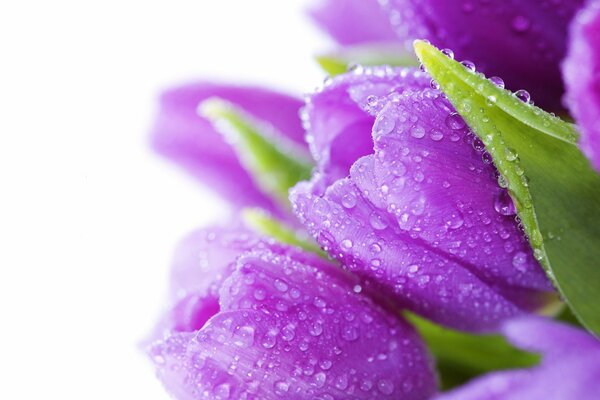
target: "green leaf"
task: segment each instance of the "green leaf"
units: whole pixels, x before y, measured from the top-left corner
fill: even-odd
[[[247,226],[259,233],[271,237],[280,242],[296,246],[317,254],[322,257],[328,259],[327,254],[321,250],[317,244],[311,240],[308,236],[304,235],[287,226],[282,222],[272,217],[263,210],[259,208],[247,208],[242,211],[242,216]]]
[[[200,104],[199,110],[202,115],[213,123],[216,129],[224,135],[234,148],[242,164],[250,173],[258,187],[267,195],[274,197],[284,208],[289,209],[288,190],[298,182],[310,178],[313,166],[307,153],[301,148],[264,122],[254,119],[238,107],[224,100],[217,98],[210,98]]]
[[[459,385],[479,375],[497,370],[532,367],[538,364],[541,358],[538,354],[526,352],[513,346],[501,335],[477,335],[448,329],[421,318],[411,313],[405,312],[405,316],[417,330],[426,343],[429,350],[435,358],[438,372],[440,377],[442,389],[449,389]]]
[[[534,106],[521,101],[510,92],[500,88],[480,74],[475,73],[448,57],[426,42],[417,41],[414,46],[418,57],[463,118],[484,143],[502,177],[498,183],[507,186],[518,210],[518,214],[534,250],[534,254],[544,267],[579,320],[596,335],[600,334],[600,303],[597,298],[600,293],[600,175],[596,174],[576,144],[578,135],[573,126]]]
[[[396,43],[371,43],[361,45],[347,46],[329,53],[321,54],[316,57],[318,63],[324,71],[333,76],[347,72],[349,64],[358,64],[366,66],[386,65],[395,66],[415,66],[419,63],[411,52],[407,51],[406,47]]]

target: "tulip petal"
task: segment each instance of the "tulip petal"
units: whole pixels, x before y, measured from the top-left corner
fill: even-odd
[[[415,332],[409,325],[362,294],[356,280],[316,256],[273,243],[269,248],[253,250],[238,258],[236,271],[226,280],[220,292],[220,311],[195,333],[175,333],[152,347],[150,353],[157,366],[159,376],[177,399],[276,399],[284,396],[294,399],[390,398],[427,399],[435,392],[435,384],[428,355]]]
[[[563,65],[563,74],[567,90],[567,103],[577,122],[582,134],[580,144],[583,150],[591,161],[596,170],[600,171],[600,1],[592,1],[573,21],[571,28],[569,53]]]
[[[196,83],[169,90],[161,96],[159,112],[153,130],[151,140],[156,151],[180,165],[190,173],[236,205],[254,205],[273,210],[277,210],[271,199],[267,198],[255,185],[251,177],[241,164],[235,152],[208,120],[200,117],[197,113],[197,108],[200,102],[212,97],[218,97],[233,103],[255,118],[271,125],[279,132],[300,145],[304,146],[304,132],[297,114],[302,104],[300,100],[278,93],[254,87],[242,87],[219,85],[207,83]]]
[[[415,39],[427,39],[440,48],[452,48],[460,59],[473,61],[478,69],[489,76],[497,75],[503,78],[512,90],[525,89],[531,93],[537,104],[551,111],[558,111],[562,109],[560,102],[563,89],[559,68],[559,64],[565,54],[568,23],[584,0],[571,0],[559,2],[539,1],[514,1],[500,0],[478,1],[450,0],[389,0],[386,7],[399,38],[410,43]]]
[[[483,147],[450,104],[436,89],[391,94],[386,107],[375,106],[373,110],[381,110],[373,128],[375,154],[363,157],[354,163],[348,176],[327,187],[317,175],[310,183],[302,183],[293,190],[291,198],[296,214],[322,247],[332,255],[340,259],[346,268],[380,285],[402,305],[438,322],[457,328],[477,331],[493,329],[504,319],[539,307],[547,301],[552,288],[514,219],[515,212],[507,192],[496,183],[496,171],[483,151]]]
[[[564,399],[595,400],[600,393],[600,342],[585,332],[572,327],[548,320],[533,318],[510,320],[503,328],[505,335],[517,346],[532,351],[543,352],[542,364],[538,367],[530,369],[498,372],[485,375],[460,388],[436,397],[437,400],[515,400],[519,399],[538,400],[560,400]]]
[[[323,0],[320,5],[309,12],[310,15],[320,27],[328,33],[339,43],[343,45],[350,45],[359,43],[391,40],[395,39],[395,34],[384,11],[380,7],[376,0]]]
[[[242,228],[235,227],[225,228],[216,226],[197,230],[191,233],[180,242],[175,252],[171,269],[170,284],[170,301],[174,304],[159,323],[151,336],[150,340],[160,339],[166,334],[173,332],[189,332],[197,330],[210,318],[219,311],[219,291],[223,282],[234,270],[237,257],[243,252],[255,248],[259,248],[265,245],[264,239]]]
[[[391,91],[399,92],[410,89],[429,87],[429,78],[418,70],[409,68],[367,67],[369,68],[358,67],[353,72],[331,79],[324,87],[309,98],[303,113],[307,129],[307,140],[319,170],[327,175],[327,179],[331,182],[347,175],[353,162],[360,157],[373,152],[373,143],[370,132],[375,118],[364,110],[370,100],[387,95]]]

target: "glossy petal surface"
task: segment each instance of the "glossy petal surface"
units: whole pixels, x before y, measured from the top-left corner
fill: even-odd
[[[385,97],[391,92],[400,92],[410,89],[424,88],[429,86],[429,78],[418,70],[410,68],[358,67],[353,72],[331,79],[325,86],[310,97],[302,113],[308,130],[307,137],[312,155],[317,162],[318,170],[325,174],[329,182],[347,176],[352,165],[359,157],[373,153],[373,141],[370,133],[375,118],[364,109],[369,106],[369,102],[374,102],[379,97]]]
[[[566,52],[567,29],[570,20],[584,1],[580,0],[550,1],[516,0],[465,1],[461,0],[389,0],[387,7],[391,21],[400,39],[410,42],[415,39],[429,39],[436,47],[452,49],[456,54],[457,59],[473,61],[478,69],[489,76],[497,75],[503,78],[511,90],[525,89],[530,92],[535,102],[550,111],[562,110],[560,102],[563,91],[559,65]]]
[[[219,291],[223,282],[234,270],[237,257],[243,252],[255,248],[265,247],[265,240],[243,228],[224,228],[218,227],[200,229],[191,233],[180,242],[175,252],[171,269],[170,284],[170,301],[172,305],[156,328],[151,340],[160,339],[164,335],[173,332],[192,332],[203,326],[206,321],[219,311]]]
[[[505,324],[503,330],[508,339],[521,348],[542,353],[543,357],[541,365],[532,369],[497,372],[479,378],[461,388],[436,397],[437,400],[514,400],[520,399],[537,400],[561,400],[565,399],[596,400],[600,394],[600,342],[585,332],[572,327],[548,320],[536,319],[519,319]]]
[[[254,87],[241,87],[198,83],[184,86],[167,91],[161,98],[159,110],[151,138],[153,147],[161,154],[177,163],[198,179],[236,205],[253,205],[275,210],[273,203],[257,188],[248,172],[241,165],[235,152],[220,133],[216,131],[211,123],[198,115],[197,108],[200,102],[212,97],[218,97],[233,103],[258,120],[271,124],[277,131],[299,144],[304,145],[304,132],[297,114],[302,104],[300,100],[278,93]]]
[[[600,170],[600,1],[592,1],[574,20],[571,26],[569,52],[563,66],[563,73],[567,90],[567,99],[568,105],[576,120],[581,132],[581,139],[580,144],[583,150],[590,159],[596,170]]]
[[[177,399],[277,399],[283,397],[294,399],[363,399],[384,398],[427,399],[435,392],[435,384],[428,356],[416,334],[405,322],[361,294],[357,281],[318,257],[282,245],[272,244],[267,248],[252,250],[238,258],[236,271],[225,281],[220,293],[220,311],[196,332],[174,334],[153,346],[151,355],[157,366],[159,376]]]
[[[402,305],[434,320],[460,329],[477,330],[492,330],[501,320],[541,306],[552,289],[515,221],[515,209],[506,191],[498,186],[496,171],[481,142],[477,140],[446,99],[436,89],[392,93],[382,98],[375,95],[363,106],[366,111],[378,115],[373,128],[374,154],[362,157],[353,164],[349,176],[329,185],[326,172],[315,175],[312,181],[298,185],[291,197],[297,215],[324,249],[341,260],[345,267],[384,289]]]
[[[395,39],[395,34],[384,11],[380,7],[376,0],[322,0],[319,5],[310,11],[311,16],[321,28],[327,32],[339,43],[343,45],[348,45],[366,42],[371,42],[391,40]]]

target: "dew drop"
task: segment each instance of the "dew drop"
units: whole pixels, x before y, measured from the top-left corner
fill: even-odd
[[[514,94],[518,99],[525,103],[530,103],[531,99],[530,93],[523,89],[517,90]]]
[[[327,375],[323,372],[318,372],[320,373],[315,374],[314,379],[315,384],[318,388],[323,387],[326,381],[326,379]]]
[[[461,65],[462,65],[467,69],[473,72],[477,71],[476,70],[475,64],[472,61],[466,60],[462,61],[461,60]]]
[[[505,87],[505,83],[503,79],[499,77],[495,76],[491,77],[489,79],[492,83],[501,88],[503,88]]]
[[[228,399],[230,396],[230,385],[228,384],[221,384],[214,389],[214,393],[215,399],[220,400]]]
[[[349,239],[343,239],[341,243],[342,248],[349,249],[353,247],[353,242]]]
[[[282,332],[281,335],[283,340],[288,341],[288,342],[293,340],[295,336],[295,326],[291,324],[289,324],[282,328]]]
[[[241,347],[251,347],[254,342],[254,333],[255,331],[253,327],[247,325],[241,327],[234,332],[233,338],[233,342],[236,346]]]
[[[383,114],[376,119],[374,126],[374,132],[379,135],[384,135],[392,132],[395,126],[395,120]]]
[[[494,203],[494,207],[495,211],[502,215],[507,216],[516,215],[516,208],[507,190],[502,190],[495,196]]]
[[[445,48],[446,49],[442,49],[441,52],[448,57],[452,59],[454,59],[454,53],[451,49]]]
[[[439,141],[443,139],[443,134],[440,130],[436,129],[432,129],[430,133],[430,138],[434,141]]]
[[[359,335],[357,328],[351,325],[345,325],[342,329],[341,335],[344,340],[349,341],[354,341],[358,339]]]
[[[342,201],[341,201],[343,206],[348,209],[355,207],[355,206],[357,202],[356,196],[352,193],[351,192],[346,194],[342,197]]]
[[[465,121],[463,119],[458,113],[454,112],[447,116],[445,120],[445,124],[450,128],[454,130],[456,130],[463,129],[466,125]]]
[[[410,129],[410,133],[412,137],[417,138],[423,138],[425,135],[425,130],[423,127],[419,126],[415,126]]]
[[[377,386],[378,390],[382,393],[388,395],[392,394],[394,391],[394,386],[393,384],[390,380],[384,379],[378,381]]]
[[[287,393],[289,389],[289,383],[288,383],[285,381],[276,381],[274,385],[276,393],[280,394]]]
[[[288,286],[287,283],[279,279],[277,279],[274,281],[274,285],[277,290],[281,292],[285,292],[288,290]]]
[[[369,221],[372,228],[376,230],[382,230],[386,228],[387,228],[388,224],[386,219],[381,214],[377,212],[373,212],[370,216]]]
[[[511,162],[516,160],[518,156],[515,150],[512,149],[508,147],[505,147],[505,153],[506,159],[507,161]]]
[[[382,249],[380,245],[376,243],[374,243],[369,247],[372,253],[377,253],[381,252]]]
[[[513,257],[512,262],[513,267],[519,271],[520,272],[526,272],[527,266],[527,254],[521,251],[516,253]]]
[[[276,338],[277,332],[273,330],[271,330],[265,334],[261,342],[262,346],[267,349],[273,348],[275,346],[276,342]]]

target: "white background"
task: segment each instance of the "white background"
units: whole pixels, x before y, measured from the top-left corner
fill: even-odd
[[[199,78],[261,83],[301,94],[319,84],[323,77],[310,57],[330,44],[311,24],[304,14],[307,1],[277,0],[64,1],[21,0],[0,2],[0,399],[167,399],[148,362],[137,346],[148,332],[165,302],[168,261],[176,241],[191,229],[224,216],[227,211],[219,200],[148,149],[147,137],[158,93],[167,86]]]

